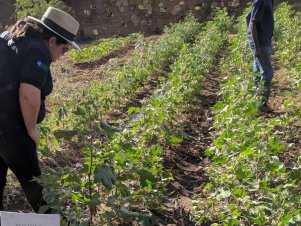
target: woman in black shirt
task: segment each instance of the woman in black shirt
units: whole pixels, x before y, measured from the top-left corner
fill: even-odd
[[[41,172],[37,155],[37,150],[39,143],[39,132],[36,125],[44,119],[45,115],[45,97],[51,93],[53,86],[51,74],[49,68],[51,63],[54,62],[68,50],[70,44],[80,49],[78,45],[73,41],[80,25],[72,16],[58,9],[50,7],[46,11],[41,20],[32,17],[28,17],[23,20],[19,21],[6,32],[1,35],[2,41],[8,44],[0,47],[9,49],[5,69],[0,78],[0,87],[2,90],[0,100],[0,210],[3,209],[3,194],[6,183],[6,178],[8,167],[16,175],[33,210],[37,213],[41,205],[45,204],[42,198],[42,187],[37,183],[32,181],[33,177],[41,176]]]

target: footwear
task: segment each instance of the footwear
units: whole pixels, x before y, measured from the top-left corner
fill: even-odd
[[[265,104],[263,106],[262,104],[259,108],[259,111],[263,113],[273,113],[274,112],[274,108],[273,110],[269,105]]]

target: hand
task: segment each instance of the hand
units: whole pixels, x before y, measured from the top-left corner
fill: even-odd
[[[37,150],[38,148],[40,139],[40,135],[38,130],[37,127],[34,127],[34,129],[30,131],[28,131],[28,134],[35,143],[36,147]]]
[[[116,183],[116,177],[113,173],[111,169],[108,165],[100,165],[94,172],[94,178],[95,182],[102,182],[103,185],[109,190],[111,190],[114,183],[115,185]]]
[[[255,49],[254,53],[255,57],[260,58],[262,56],[262,52],[260,47],[259,47],[255,48]]]

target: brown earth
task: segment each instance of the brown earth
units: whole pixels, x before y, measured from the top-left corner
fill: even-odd
[[[211,109],[218,100],[219,81],[221,75],[215,67],[201,83],[201,91],[197,94],[195,99],[192,104],[193,109],[182,114],[178,122],[183,127],[183,131],[185,135],[182,143],[177,145],[170,146],[164,153],[164,164],[165,170],[170,172],[173,174],[174,180],[169,184],[168,189],[169,194],[163,205],[164,212],[160,213],[156,213],[158,220],[158,225],[183,225],[188,226],[196,225],[196,223],[193,219],[193,208],[191,202],[195,195],[200,194],[208,181],[204,169],[211,161],[204,155],[204,151],[211,145],[214,131],[210,129],[213,125]]]

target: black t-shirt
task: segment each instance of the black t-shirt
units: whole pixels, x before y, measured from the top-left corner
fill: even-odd
[[[26,83],[34,86],[41,90],[41,104],[38,118],[37,123],[39,123],[44,119],[46,111],[45,106],[45,97],[50,94],[53,88],[53,83],[51,74],[50,69],[51,59],[51,55],[49,50],[44,41],[40,39],[34,39],[28,38],[16,43],[16,49],[9,57],[7,65],[7,70],[3,79],[1,83],[8,84],[15,81],[17,88],[12,91],[6,93],[0,97],[0,112],[3,112],[13,117],[23,123],[23,119],[20,106],[19,99],[19,89],[20,83]]]

